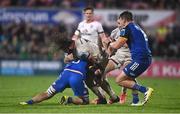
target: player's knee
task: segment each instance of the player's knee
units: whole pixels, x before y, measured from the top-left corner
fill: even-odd
[[[115,81],[118,85],[122,86],[124,85],[122,85],[124,80],[127,80],[127,78],[126,74],[122,71],[122,73],[121,74],[117,76]]]
[[[115,80],[115,81],[118,85],[122,86],[121,81],[122,81],[120,77],[117,77]]]
[[[56,93],[55,89],[51,86],[47,89],[46,94],[47,92],[47,97],[49,98],[55,95]]]

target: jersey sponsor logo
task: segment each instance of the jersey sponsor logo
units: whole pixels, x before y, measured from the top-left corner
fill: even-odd
[[[121,29],[120,34],[120,36],[124,36],[125,34],[125,29]]]

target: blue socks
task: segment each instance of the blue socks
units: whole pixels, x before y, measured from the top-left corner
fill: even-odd
[[[144,93],[147,91],[147,88],[143,86],[139,85],[136,83],[135,84],[132,88],[141,92]]]
[[[26,102],[28,104],[32,104],[30,105],[34,104],[34,101],[32,99]]]
[[[138,94],[132,94],[133,98],[133,101],[131,101],[135,104],[139,102],[139,99]]]

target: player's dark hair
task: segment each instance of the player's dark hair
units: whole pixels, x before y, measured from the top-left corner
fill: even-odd
[[[53,33],[51,37],[51,42],[55,45],[58,50],[61,50],[66,52],[69,48],[69,47],[75,42],[67,37],[69,35],[65,32],[60,33],[62,32],[56,32],[58,33]]]
[[[84,12],[88,10],[92,10],[90,11],[94,12],[94,9],[91,7],[87,7],[83,9]]]
[[[122,12],[119,16],[119,18],[123,19],[127,21],[133,21],[133,14],[129,11],[126,11]]]

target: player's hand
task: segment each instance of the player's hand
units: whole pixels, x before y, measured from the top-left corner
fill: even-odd
[[[95,76],[96,75],[98,76],[102,74],[101,70],[99,69],[98,68],[95,72]]]
[[[109,46],[106,52],[109,56],[111,56],[113,52],[113,48],[110,46]]]

